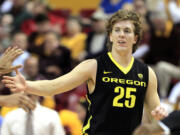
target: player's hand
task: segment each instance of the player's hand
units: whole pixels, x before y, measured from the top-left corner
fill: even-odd
[[[13,61],[24,52],[22,50],[17,48],[18,47],[9,47],[2,55],[0,58],[0,75],[3,74],[9,73],[16,69],[21,68],[19,67],[23,67],[21,65],[13,66],[11,66]]]
[[[5,85],[7,87],[12,91],[15,92],[25,91],[27,86],[25,78],[24,78],[20,72],[16,69],[15,72],[16,72],[16,76],[13,77],[9,76],[3,76],[3,80],[2,81]]]
[[[29,110],[33,110],[34,109],[36,105],[34,101],[29,98],[26,94],[22,93],[18,93],[14,94],[5,96],[3,96],[4,100],[4,106],[10,107],[14,107],[14,106],[23,108],[27,113]]]
[[[151,114],[153,117],[154,118],[157,120],[159,120],[163,119],[163,118],[168,116],[168,114],[164,107],[160,106],[157,106],[151,113]]]

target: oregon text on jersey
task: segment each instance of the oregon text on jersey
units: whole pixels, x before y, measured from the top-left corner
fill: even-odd
[[[146,82],[135,80],[129,80],[118,78],[104,77],[102,79],[103,82],[108,83],[116,83],[123,84],[132,85],[146,87]]]

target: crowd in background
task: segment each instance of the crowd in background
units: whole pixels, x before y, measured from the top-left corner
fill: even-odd
[[[143,36],[139,47],[133,55],[136,58],[144,62],[152,67],[157,75],[158,83],[158,91],[163,105],[167,108],[168,112],[180,109],[180,0],[102,0],[98,8],[93,10],[91,9],[87,9],[75,16],[71,16],[71,9],[66,10],[60,9],[53,9],[43,0],[0,0],[0,55],[7,47],[15,45],[22,49],[24,53],[14,61],[14,65],[22,64],[23,68],[19,69],[28,80],[53,79],[66,73],[83,60],[95,57],[102,53],[107,51],[106,46],[107,39],[106,28],[106,20],[115,12],[120,9],[136,10],[142,17]],[[39,103],[58,112],[60,120],[64,128],[67,135],[80,135],[83,121],[85,117],[88,104],[85,98],[87,90],[86,83],[69,92],[57,95],[54,97],[40,97]],[[6,114],[16,108],[1,107],[0,114],[2,117],[2,124]],[[4,95],[12,93],[0,83],[0,93]]]

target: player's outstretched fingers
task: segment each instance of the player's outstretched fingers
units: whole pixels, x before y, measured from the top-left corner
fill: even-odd
[[[8,48],[5,52],[5,56],[6,54],[7,58],[11,56],[17,48],[18,47],[12,47]]]
[[[10,89],[15,89],[15,88],[14,84],[5,84],[6,87]]]
[[[12,48],[13,47],[8,47],[5,51],[3,55],[6,55]]]
[[[23,65],[15,65],[17,66],[13,66],[9,69],[12,70],[16,70],[23,67],[21,66]]]
[[[13,77],[7,76],[3,76],[3,80],[12,80],[13,81],[14,80]]]
[[[13,84],[15,83],[11,80],[3,80],[1,81],[5,84]]]
[[[162,119],[168,115],[167,111],[161,106],[159,106],[155,108],[151,113],[153,117],[157,120],[161,120]]]
[[[14,70],[18,69],[22,67],[22,65],[16,65],[18,66],[13,66],[8,69],[4,69],[0,68],[0,74],[4,74],[12,72]]]
[[[19,55],[23,54],[23,51],[20,49],[18,49],[14,51],[15,52],[11,54],[11,58],[13,58],[10,60],[14,61]]]

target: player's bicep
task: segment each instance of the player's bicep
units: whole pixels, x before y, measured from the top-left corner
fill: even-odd
[[[159,97],[157,91],[157,79],[155,74],[153,70],[149,67],[149,80],[147,90],[145,99],[145,103],[150,110],[152,110],[157,106],[160,104]]]

